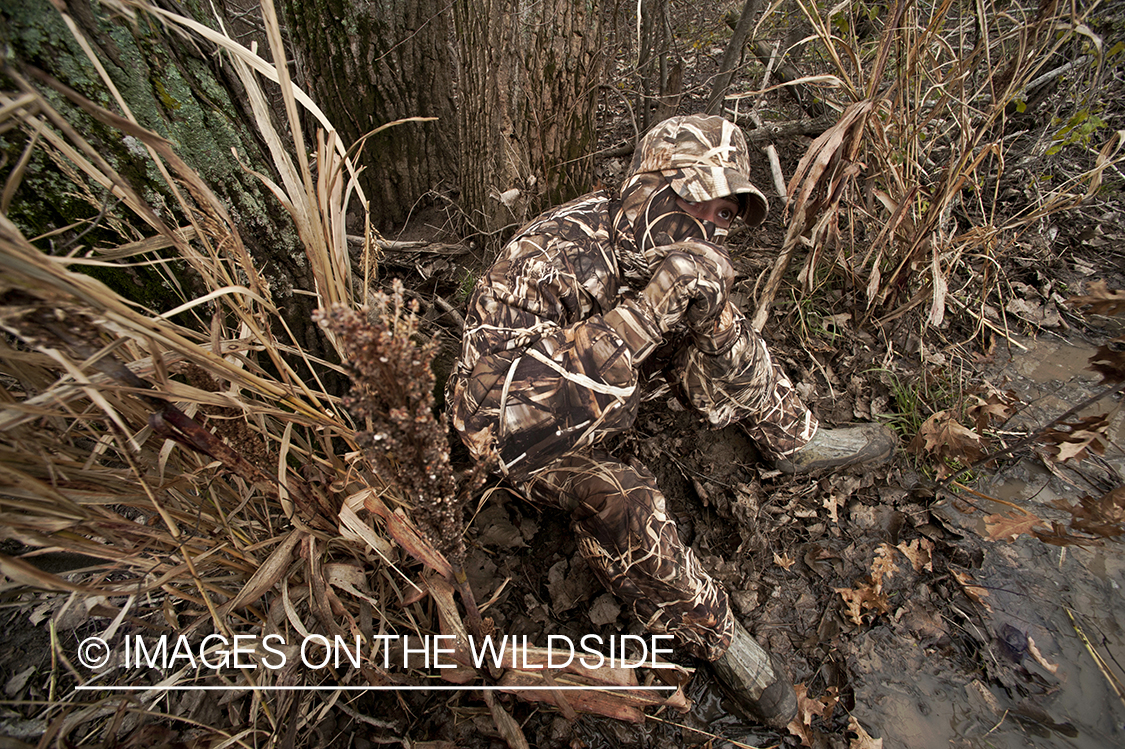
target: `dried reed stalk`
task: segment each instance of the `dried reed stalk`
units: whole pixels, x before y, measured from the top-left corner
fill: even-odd
[[[997,289],[994,274],[973,274],[970,263],[988,266],[1027,229],[1053,214],[1075,207],[1095,194],[1105,170],[1122,161],[1123,134],[1111,134],[1086,170],[1018,209],[1005,206],[1002,185],[1021,151],[1035,148],[1006,134],[1004,128],[1014,104],[1068,46],[1093,34],[1084,21],[1093,8],[1059,3],[1016,4],[1002,14],[986,14],[981,6],[897,2],[888,17],[873,22],[883,27],[876,38],[863,37],[853,9],[837,6],[832,13],[843,11],[844,31],[820,6],[801,0],[799,8],[814,32],[806,41],[830,72],[829,104],[843,113],[838,123],[812,144],[789,187],[791,217],[782,252],[758,305],[753,324],[763,326],[790,258],[801,243],[810,246],[799,279],[806,294],[826,272],[821,263],[830,249],[837,249],[827,273],[842,276],[847,283],[866,290],[866,315],[880,315],[884,324],[929,300],[928,323],[942,324],[952,277],[968,277],[982,300]],[[1091,58],[1087,69],[1100,76],[1100,59]]]
[[[440,623],[412,604],[441,587],[421,577],[420,563],[437,570],[459,590],[475,632],[481,621],[463,570],[461,498],[475,481],[459,482],[449,468],[443,428],[433,419],[427,343],[417,347],[417,320],[403,313],[401,297],[383,298],[380,319],[398,359],[388,368],[353,349],[373,340],[356,324],[329,325],[324,331],[339,361],[373,365],[357,375],[356,422],[342,399],[324,387],[320,373],[345,369],[307,354],[293,337],[262,272],[242,244],[238,226],[216,195],[167,140],[141,126],[66,10],[61,15],[95,66],[115,113],[39,72],[3,69],[17,90],[0,92],[0,129],[26,133],[26,151],[0,192],[0,381],[0,539],[20,553],[0,554],[0,589],[26,607],[66,608],[88,600],[82,626],[110,640],[137,631],[187,634],[254,632],[258,659],[263,638],[275,633],[288,642],[310,633],[362,639],[364,653],[378,653],[377,635],[463,630],[460,611],[442,596]],[[239,76],[273,161],[271,175],[257,175],[289,212],[304,247],[321,308],[338,320],[358,320],[367,284],[352,277],[344,222],[352,199],[367,208],[346,149],[311,101],[289,81],[275,15],[268,1],[262,5],[274,63],[195,21],[139,2],[111,2],[120,12],[193,31],[222,49]],[[19,199],[28,160],[40,152],[60,166],[78,194],[114,196],[105,214],[134,234],[120,245],[52,256],[8,218],[7,209]],[[154,715],[161,690],[139,692],[132,703],[103,695],[91,706],[68,686],[153,686],[147,671],[113,668],[94,674],[74,666],[68,632],[55,638],[56,671],[49,675],[49,698],[31,717],[42,722],[44,741],[106,742]],[[242,671],[233,685],[250,691],[244,706],[245,731],[213,733],[223,745],[257,745],[287,730],[294,745],[316,740],[315,723],[330,711],[338,695],[266,698],[262,686],[316,686],[326,674],[287,667]],[[143,146],[174,202],[159,213],[52,104],[47,91]],[[143,262],[163,273],[172,296],[163,310],[144,309],[81,271],[88,265],[124,269]],[[380,685],[427,678],[415,670],[392,674],[376,659],[330,673],[333,685]],[[296,158],[270,120],[261,78],[281,87]],[[610,714],[664,702],[659,697],[602,695],[589,708]],[[298,103],[326,128],[316,135],[317,174],[304,156]],[[163,676],[162,687],[227,679],[187,665]],[[61,553],[83,560],[80,575],[50,572],[45,560]],[[392,448],[377,436],[428,416],[424,431],[396,431]],[[376,398],[379,383],[402,387]],[[187,725],[191,716],[163,716]]]

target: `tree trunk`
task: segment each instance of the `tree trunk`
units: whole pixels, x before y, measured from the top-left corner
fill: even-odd
[[[159,21],[140,13],[136,23],[109,13],[103,4],[71,0],[66,7],[142,126],[168,139],[179,156],[203,178],[237,222],[242,240],[259,267],[267,268],[275,302],[288,310],[288,321],[298,342],[314,355],[324,354],[323,337],[311,320],[311,298],[291,291],[313,287],[291,217],[258,179],[241,167],[232,150],[250,167],[262,173],[271,173],[262,145],[245,119],[244,94],[236,81],[225,76],[230,67],[211,54],[211,43],[166,31]],[[36,244],[55,254],[96,246],[114,246],[151,232],[134,228],[116,210],[112,196],[93,188],[78,196],[42,149],[36,149],[6,215],[30,238],[89,217],[93,225],[80,224]],[[16,71],[38,69],[99,104],[120,111],[108,97],[97,72],[50,2],[18,0],[0,5],[0,42],[10,51],[7,61]],[[47,94],[61,112],[170,225],[186,225],[164,183],[150,166],[139,142],[101,124],[52,92]],[[93,267],[85,270],[124,296],[157,309],[178,305],[158,274],[142,266],[126,271]],[[10,166],[19,159],[28,141],[26,134],[15,130],[0,134],[0,159]],[[181,278],[187,297],[200,290],[196,278]]]
[[[450,41],[452,30],[452,10],[447,0],[287,0],[285,7],[287,25],[301,71],[312,96],[339,131],[347,146],[381,125],[408,117],[438,117],[437,122],[412,122],[392,127],[368,139],[358,165],[366,168],[360,180],[370,201],[372,222],[382,230],[404,221],[421,197],[454,181],[458,172],[456,141],[457,119],[453,93],[456,63]]]
[[[668,13],[668,0],[643,0],[637,5],[640,12],[640,30],[638,42],[637,72],[638,78],[638,98],[636,108],[641,134],[662,119],[667,109],[661,106],[662,98],[671,94],[669,83],[669,58],[672,34]]]
[[[757,14],[762,0],[746,0],[742,11],[726,49],[706,107],[706,113],[712,115],[721,115],[724,100],[732,79],[734,70],[740,58],[754,18]]]
[[[460,60],[460,125],[462,201],[471,229],[484,234],[501,234],[523,223],[547,206],[587,192],[592,181],[597,91],[602,68],[601,41],[602,12],[599,4],[568,0],[525,2],[518,0],[457,0],[455,10]]]

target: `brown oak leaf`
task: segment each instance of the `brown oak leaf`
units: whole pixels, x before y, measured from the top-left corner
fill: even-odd
[[[1086,294],[1072,297],[1066,300],[1066,303],[1076,309],[1088,307],[1090,313],[1108,316],[1112,315],[1125,314],[1125,290],[1110,290],[1104,280],[1087,283]]]
[[[876,592],[881,592],[884,579],[890,579],[899,568],[894,561],[894,549],[888,543],[881,543],[877,549],[871,567],[871,579]]]
[[[973,420],[976,431],[981,432],[994,422],[1003,422],[1013,414],[1018,403],[1018,398],[1012,390],[1003,392],[991,385],[986,385],[983,389],[969,396],[969,401],[966,411],[967,416]]]
[[[847,614],[849,619],[858,626],[863,626],[863,612],[867,610],[874,611],[878,613],[885,613],[889,611],[890,605],[888,597],[869,583],[869,584],[855,588],[834,588],[833,590],[840,594],[847,608]]]
[[[905,555],[912,565],[916,573],[924,570],[928,571],[932,571],[932,551],[934,547],[933,542],[925,538],[919,538],[912,541],[908,544],[904,542],[898,544],[896,548]]]
[[[1056,500],[1053,504],[1057,507],[1070,513],[1072,517],[1070,526],[1073,530],[1102,537],[1113,537],[1125,535],[1125,487],[1117,487],[1098,499],[1088,496],[1080,497],[1077,504],[1072,505],[1064,500]]]
[[[1025,534],[1032,535],[1032,529],[1038,526],[1046,526],[1045,522],[1036,515],[1029,513],[1018,513],[1014,511],[1007,515],[993,514],[985,518],[987,538],[992,541],[1005,540],[1011,542],[1020,535]]]
[[[798,684],[793,688],[797,698],[797,715],[788,726],[789,732],[798,737],[803,745],[811,746],[814,732],[811,725],[813,717],[818,717],[826,720],[830,718],[839,699],[837,686],[828,687],[822,697],[812,697],[808,695],[806,684]]]
[[[848,729],[856,733],[858,737],[850,740],[849,749],[882,749],[883,743],[882,738],[874,738],[867,733],[858,722],[853,714],[849,719]]]
[[[1105,451],[1107,430],[1109,425],[1108,414],[1088,416],[1075,422],[1064,422],[1042,432],[1037,440],[1045,446],[1045,451],[1054,462],[1061,462],[1072,459],[1081,460],[1088,457],[1088,453],[1103,455]]]
[[[1115,344],[1121,347],[1125,342],[1125,336],[1114,339],[1112,343],[1101,345],[1089,360],[1090,369],[1102,375],[1101,385],[1125,381],[1125,350],[1115,350],[1111,347]]]
[[[950,411],[942,410],[934,414],[925,421],[910,444],[909,449],[916,454],[927,453],[935,457],[955,459],[965,464],[970,464],[983,457],[984,440],[978,433],[961,424]]]

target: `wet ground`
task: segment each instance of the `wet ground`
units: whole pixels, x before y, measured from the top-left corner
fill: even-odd
[[[640,461],[653,468],[685,538],[728,590],[736,613],[754,635],[785,662],[805,699],[802,723],[783,736],[735,719],[702,668],[689,691],[695,705],[691,714],[662,713],[638,727],[585,716],[573,724],[533,710],[524,713],[527,738],[541,746],[616,746],[753,745],[863,746],[860,730],[890,747],[1100,747],[1125,745],[1125,701],[1116,691],[1125,663],[1125,549],[1120,542],[1057,546],[1022,534],[1012,541],[990,540],[986,516],[1023,507],[1047,522],[1071,519],[1051,503],[1104,493],[1125,476],[1125,414],[1113,400],[1095,406],[1111,415],[1107,455],[1077,467],[1052,466],[1025,450],[994,468],[961,480],[974,491],[934,496],[905,453],[889,468],[788,479],[760,465],[750,442],[735,428],[713,432],[702,429],[672,402],[659,399],[643,408],[635,432],[612,446],[617,455]],[[552,634],[640,632],[636,624],[594,581],[576,552],[563,519],[498,491],[478,515],[473,584],[487,600],[502,583],[505,589],[489,612],[500,631],[528,634],[536,642]],[[1041,335],[992,358],[977,376],[1017,394],[1023,407],[996,429],[1009,442],[1030,426],[1045,423],[1098,390],[1097,377],[1083,369],[1095,346]],[[833,400],[860,409],[882,397],[874,379]]]

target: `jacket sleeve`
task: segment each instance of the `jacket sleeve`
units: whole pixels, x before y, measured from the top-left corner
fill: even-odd
[[[639,400],[638,377],[631,349],[605,318],[599,299],[612,298],[616,281],[606,250],[591,247],[582,252],[570,242],[538,235],[515,240],[479,284],[470,304],[461,356],[449,383],[448,401],[452,424],[477,459],[495,450],[503,473],[520,481],[567,453],[588,446],[609,433],[629,428],[635,419]],[[580,274],[575,272],[575,263],[586,263]],[[588,287],[603,283],[602,293]]]

